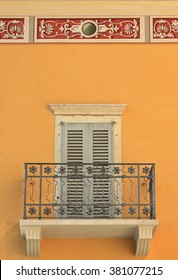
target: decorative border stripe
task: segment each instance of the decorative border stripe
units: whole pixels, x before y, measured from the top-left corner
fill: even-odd
[[[164,17],[156,16],[154,17],[150,17],[150,28],[151,34],[150,38],[151,42],[178,42],[178,16]]]
[[[122,43],[159,42],[178,42],[178,15],[176,16],[142,16],[96,17],[75,17],[70,18],[58,17],[18,17],[0,16],[0,43],[72,43],[76,42],[81,43],[94,43],[92,42],[101,43]]]
[[[145,42],[144,29],[144,17],[135,17],[95,18],[67,18],[35,17],[35,42],[45,43],[46,42]]]
[[[14,17],[16,18],[8,17],[0,17],[0,43],[21,43],[28,42],[29,32],[29,17]]]

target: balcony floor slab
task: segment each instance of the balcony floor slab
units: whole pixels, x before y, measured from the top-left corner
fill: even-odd
[[[25,220],[20,220],[20,226],[21,234],[25,239],[26,235],[26,228],[40,227],[42,232],[42,236],[45,238],[131,238],[135,236],[136,231],[139,226],[147,226],[152,227],[153,234],[158,224],[158,220],[140,220],[132,219],[134,220],[114,219],[82,219],[48,220]]]

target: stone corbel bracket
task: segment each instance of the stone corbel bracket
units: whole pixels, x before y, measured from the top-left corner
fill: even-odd
[[[150,242],[153,237],[154,232],[155,228],[156,227],[150,226],[144,225],[146,226],[138,226],[137,230],[136,230],[134,239],[136,240],[136,251],[135,255],[138,256],[147,256],[149,252],[150,246]]]
[[[42,236],[42,230],[41,226],[27,226],[23,227],[22,225],[21,230],[21,236],[26,239],[26,248],[27,256],[30,257],[39,257],[40,255],[40,243]]]

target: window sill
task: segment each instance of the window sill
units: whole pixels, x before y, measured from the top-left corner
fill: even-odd
[[[156,228],[159,222],[158,220],[141,220],[133,219],[131,220],[117,219],[67,219],[65,220],[20,220],[20,228],[22,237],[26,239],[27,251],[27,255],[30,257],[36,257],[40,255],[40,241],[42,237],[47,238],[134,238],[136,241],[136,251],[135,255],[140,256],[146,256],[149,252],[150,242],[154,234]]]

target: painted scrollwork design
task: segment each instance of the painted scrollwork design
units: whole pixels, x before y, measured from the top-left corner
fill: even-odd
[[[3,39],[24,39],[24,21],[19,19],[12,19],[14,20],[6,19],[1,19],[0,22],[0,38]]]
[[[178,36],[178,20],[176,19],[158,19],[154,21],[153,28],[153,37],[156,38],[164,39],[171,38],[177,38]]]
[[[56,18],[51,19],[43,18],[38,20],[37,30],[38,29],[37,35],[38,39],[98,39],[140,39],[140,18],[132,18],[130,19],[124,18],[88,19],[82,19],[62,18],[64,19]]]

